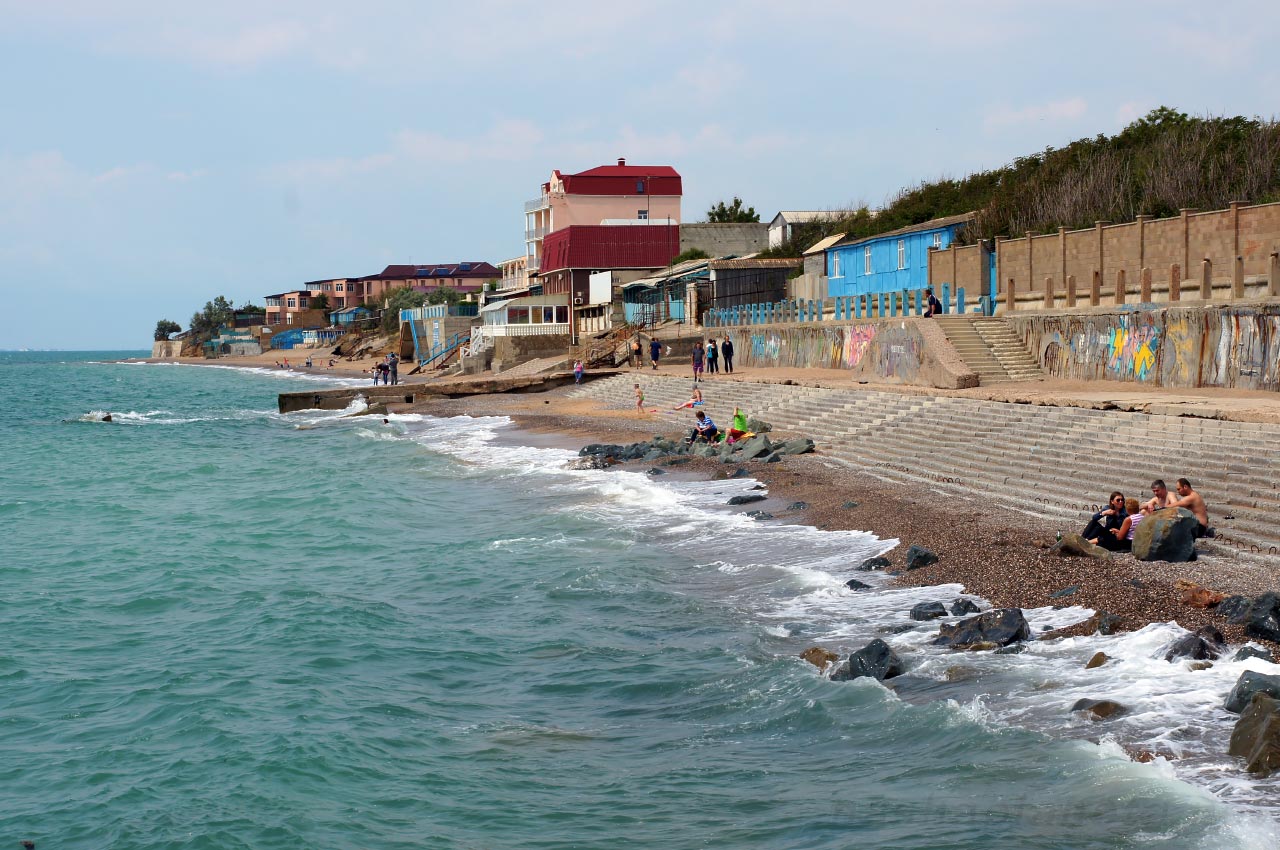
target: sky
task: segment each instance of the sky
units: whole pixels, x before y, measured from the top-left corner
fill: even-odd
[[[880,204],[899,188],[942,176],[958,177],[1082,137],[1113,132],[1160,104],[1194,114],[1280,114],[1280,67],[1264,40],[1280,26],[1280,4],[1174,2],[894,2],[576,2],[289,2],[158,3],[141,0],[0,1],[0,348],[147,349],[158,319],[182,324],[218,294],[240,305],[315,279],[370,274],[390,263],[497,262],[523,253],[523,207],[555,169],[570,173],[613,162],[673,165],[684,178],[683,219],[696,222],[715,201],[740,196],[767,221],[780,209],[835,209]]]

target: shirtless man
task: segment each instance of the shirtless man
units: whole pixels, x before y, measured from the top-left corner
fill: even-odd
[[[1179,498],[1169,492],[1165,483],[1162,479],[1155,479],[1151,485],[1152,499],[1146,502],[1142,507],[1145,514],[1167,507],[1174,507]]]
[[[1179,478],[1176,483],[1177,499],[1172,502],[1170,506],[1185,508],[1189,510],[1195,515],[1198,522],[1198,527],[1195,534],[1196,537],[1205,537],[1208,530],[1208,522],[1207,505],[1203,499],[1192,487],[1186,478]]]

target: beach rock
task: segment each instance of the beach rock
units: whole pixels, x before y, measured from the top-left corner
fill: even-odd
[[[771,453],[772,449],[772,445],[767,436],[759,433],[758,435],[740,443],[739,453],[744,459],[749,460],[758,457],[762,457]]]
[[[1165,661],[1172,661],[1179,658],[1187,658],[1199,660],[1213,660],[1219,658],[1226,649],[1225,641],[1221,633],[1213,626],[1207,625],[1199,628],[1193,633],[1183,636],[1171,644],[1164,655]]]
[[[1280,642],[1280,596],[1273,592],[1268,592],[1254,599],[1246,616],[1245,623],[1245,633],[1250,637],[1276,642]]]
[[[691,460],[689,457],[674,457],[666,460],[663,465],[668,466],[675,466],[688,464]]]
[[[1280,700],[1280,675],[1270,675],[1246,670],[1239,678],[1228,695],[1223,706],[1225,710],[1237,714],[1243,711],[1255,694],[1262,693]]]
[[[1087,698],[1078,700],[1070,709],[1072,713],[1079,712],[1086,712],[1095,719],[1104,720],[1124,714],[1128,710],[1121,704],[1111,700],[1092,700]]]
[[[908,548],[905,558],[905,564],[908,571],[925,567],[938,562],[938,556],[930,550],[924,547],[913,544]]]
[[[643,460],[649,462],[655,461],[663,457],[665,453],[663,451],[656,449],[651,449],[643,454],[641,458]]]
[[[113,417],[111,413],[106,413],[108,414],[103,415],[100,421],[104,422],[109,423],[113,422]]]
[[[770,520],[776,518],[771,513],[760,510],[746,511],[746,515],[751,518],[758,521]]]
[[[831,651],[820,647],[814,646],[803,651],[800,655],[801,658],[812,664],[820,670],[825,670],[829,665],[834,664],[839,661],[839,657],[837,653]]]
[[[781,451],[786,454],[796,455],[814,452],[815,446],[814,440],[805,437],[803,438],[797,438],[785,441],[781,445]]]
[[[1079,589],[1079,585],[1073,585],[1048,594],[1050,598],[1064,598],[1075,594]]]
[[[721,463],[728,465],[733,464],[738,462],[738,459],[731,455],[723,455],[721,458]]]
[[[579,450],[579,457],[605,455],[617,457],[621,455],[623,451],[623,446],[615,444],[590,444]]]
[[[1031,639],[1031,631],[1021,609],[1014,608],[992,610],[953,624],[942,624],[938,637],[932,642],[936,645],[961,648],[980,642],[990,642],[1002,646]]]
[[[873,640],[862,649],[851,654],[841,680],[850,680],[863,677],[871,677],[881,681],[900,675],[904,672],[905,668],[901,660],[888,644],[878,638]],[[831,679],[836,680],[837,676],[833,674]]]
[[[664,470],[655,467],[648,470],[646,474],[650,476],[659,476],[667,474]]]
[[[971,600],[965,598],[961,598],[954,601],[950,610],[951,615],[956,616],[962,616],[968,614],[975,614],[980,612],[978,605]]]
[[[1217,607],[1217,612],[1225,618],[1228,623],[1235,624],[1242,624],[1246,621],[1253,602],[1252,598],[1240,595],[1233,595],[1225,598]]]
[[[732,479],[748,477],[750,473],[743,467],[739,467],[728,475],[728,478]]]
[[[1214,666],[1212,661],[1206,660],[1201,660],[1197,661],[1188,662],[1188,669],[1192,671],[1198,671],[1210,669]]]
[[[774,452],[762,458],[757,459],[764,463],[776,463],[781,462],[784,453],[780,452]]]
[[[767,498],[765,495],[757,493],[750,493],[733,496],[726,503],[731,506],[748,504],[763,501]]]
[[[1228,750],[1229,755],[1245,759],[1247,771],[1260,777],[1267,777],[1280,768],[1280,701],[1266,694],[1258,693],[1253,696],[1233,729]]]
[[[1123,630],[1123,619],[1118,615],[1100,609],[1086,622],[1090,634],[1095,633],[1103,635],[1112,635]]]
[[[999,646],[993,642],[985,641],[969,645],[970,646],[965,647],[965,651],[972,652],[991,651],[999,649]]]
[[[1111,659],[1103,652],[1096,652],[1086,664],[1084,669],[1094,669],[1103,665]]]
[[[1250,658],[1259,658],[1268,661],[1272,661],[1272,656],[1270,652],[1255,646],[1244,646],[1230,659],[1234,662],[1244,661]]]
[[[859,503],[855,501],[847,501],[842,504],[842,509],[851,510],[859,507]]]
[[[1111,559],[1111,553],[1107,550],[1090,542],[1078,533],[1067,533],[1051,547],[1050,551],[1063,556],[1086,557],[1101,560],[1107,560]]]
[[[872,586],[856,579],[850,579],[844,583],[846,587],[853,590],[863,590],[872,588]]]
[[[1156,511],[1141,521],[1133,535],[1132,551],[1137,560],[1180,562],[1194,560],[1194,536],[1198,523],[1193,513],[1185,508],[1164,508]]]
[[[877,556],[864,561],[855,569],[859,571],[870,571],[878,569],[883,569],[891,566],[891,562],[886,558],[882,556]]]
[[[809,507],[808,503],[801,501],[796,501],[787,506],[787,510],[796,511],[803,511],[808,509]]]
[[[747,430],[756,434],[763,434],[772,431],[772,426],[768,423],[754,417],[748,417],[747,422]]]
[[[1015,643],[995,650],[993,654],[1000,654],[1004,655],[1011,654],[1020,654],[1026,651],[1027,647],[1025,643]]]
[[[617,460],[613,456],[605,455],[592,455],[578,458],[566,463],[565,468],[577,470],[605,469],[616,464]]]
[[[910,619],[920,621],[927,621],[947,616],[946,608],[942,602],[924,602],[913,606],[910,612]]]

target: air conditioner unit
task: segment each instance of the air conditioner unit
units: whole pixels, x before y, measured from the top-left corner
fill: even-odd
[[[573,298],[573,304],[576,306],[581,306],[583,303],[583,299],[580,295]]]

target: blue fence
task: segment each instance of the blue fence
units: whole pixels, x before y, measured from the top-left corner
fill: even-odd
[[[839,297],[826,301],[795,299],[776,302],[711,309],[706,316],[705,326],[716,327],[804,322],[838,321],[842,322],[862,319],[919,316],[923,316],[925,303],[922,290],[903,290],[896,292],[885,292]],[[943,285],[938,294],[943,313],[952,313],[950,285]],[[966,304],[964,287],[956,292],[955,313],[964,313]]]

